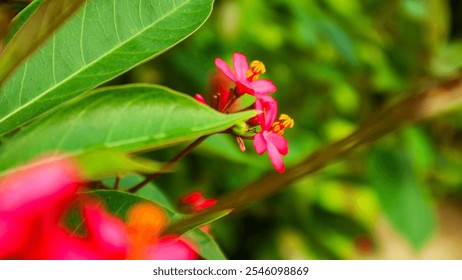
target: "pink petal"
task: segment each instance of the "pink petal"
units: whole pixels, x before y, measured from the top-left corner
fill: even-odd
[[[267,149],[267,143],[265,138],[264,137],[262,132],[258,132],[254,137],[254,145],[255,149],[258,154],[263,154]]]
[[[66,208],[68,203],[76,197],[76,192],[80,185],[79,171],[75,163],[68,159],[63,159],[55,160],[52,159],[40,162],[10,174],[0,182],[0,212],[5,211],[11,212],[14,211],[27,211],[32,214],[38,212],[46,213],[50,210],[62,212]]]
[[[182,197],[181,200],[182,203],[185,204],[196,203],[201,200],[204,199],[202,192],[198,191],[194,191],[187,195]]]
[[[220,94],[219,101],[219,111],[222,111],[228,102],[230,93],[230,88],[232,87],[232,83],[222,72],[218,72],[213,76],[212,81],[212,85],[213,91],[214,93],[218,93]]]
[[[274,145],[277,149],[280,154],[285,155],[288,153],[288,143],[286,139],[284,137],[273,132],[269,132],[266,136],[267,141]]]
[[[193,206],[195,212],[197,212],[208,208],[211,207],[217,203],[217,200],[212,198],[208,198],[210,199],[205,199],[202,201]]]
[[[280,173],[283,173],[285,169],[283,160],[281,155],[276,147],[270,142],[269,141],[267,147],[268,151],[268,155],[272,164],[276,170]]]
[[[233,81],[236,81],[237,79],[235,74],[234,73],[227,64],[226,62],[219,58],[216,58],[215,60],[215,64],[218,69],[227,77]]]
[[[255,109],[263,112],[258,115],[259,122],[261,126],[263,131],[270,130],[272,126],[277,117],[278,110],[278,106],[277,102],[273,98],[268,96],[265,96],[261,98],[257,98],[255,105]]]
[[[251,82],[251,86],[254,90],[256,95],[267,95],[273,93],[277,90],[277,88],[272,81],[268,80],[260,79],[256,80]]]
[[[161,238],[157,244],[149,250],[148,256],[150,259],[165,260],[193,260],[199,258],[193,247],[192,243],[182,238],[179,238],[175,236],[166,236]]]
[[[80,237],[72,236],[67,232],[59,227],[48,231],[45,237],[38,242],[34,244],[34,247],[27,251],[26,255],[23,257],[26,259],[61,260],[98,260],[105,259],[105,256],[98,250],[94,248],[90,242]]]
[[[248,62],[246,58],[242,53],[237,53],[237,52],[233,54],[233,64],[236,75],[238,81],[246,81],[247,79],[247,72],[249,68],[249,66]]]
[[[23,217],[19,217],[16,215],[12,215],[9,213],[0,213],[0,259],[4,259],[13,258],[11,259],[21,258],[25,250],[29,250],[30,246],[37,242],[34,237],[41,236],[41,232],[33,232],[34,227],[37,223],[37,219],[26,219]]]
[[[249,81],[243,80],[245,81],[236,81],[236,85],[238,94],[242,95],[248,93],[246,94],[254,95],[255,93],[255,92],[251,85]]]
[[[96,250],[100,251],[108,259],[124,259],[127,254],[127,249],[129,245],[129,241],[128,234],[122,221],[114,216],[112,216],[105,211],[101,206],[94,202],[87,202],[83,209],[83,215],[87,228],[89,240],[92,242]]]
[[[18,257],[25,254],[42,236],[43,232],[49,231],[51,226],[55,225],[68,206],[76,197],[76,192],[80,185],[79,170],[75,163],[68,159],[48,159],[33,163],[29,166],[9,174],[0,180],[0,258]]]

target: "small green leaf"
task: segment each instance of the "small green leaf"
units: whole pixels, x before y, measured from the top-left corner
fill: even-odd
[[[199,247],[198,254],[205,259],[210,260],[225,260],[227,259],[220,248],[211,235],[205,232],[200,229],[193,229],[183,235],[191,240]]]
[[[34,0],[36,1],[32,1],[28,4],[24,4],[26,5],[14,18],[11,22],[9,27],[10,28],[4,31],[8,33],[7,34],[5,40],[6,45],[24,25],[35,11],[36,11],[45,0]]]
[[[421,177],[419,178],[424,178],[431,168],[433,163],[435,162],[435,152],[432,145],[431,141],[428,136],[423,130],[416,127],[409,127],[404,129],[401,133],[406,147],[407,152],[412,159],[413,165],[415,172]]]
[[[414,248],[420,249],[430,237],[434,230],[436,222],[434,210],[423,191],[421,185],[411,167],[411,162],[404,151],[396,151],[376,149],[372,154],[369,160],[370,176],[370,181],[376,192],[381,206],[389,220],[400,233],[411,242]]]
[[[141,1],[109,0],[92,0],[85,3],[83,7],[69,20],[33,55],[29,57],[5,83],[0,91],[0,135],[7,133],[50,109],[95,87],[164,52],[191,34],[203,24],[211,12],[213,0],[147,0]],[[21,24],[30,13],[22,13],[17,21]],[[16,34],[15,38],[28,27],[26,22]],[[39,7],[29,18],[33,17],[40,11]],[[8,46],[13,44],[13,37]],[[65,3],[78,1],[62,1]]]
[[[184,233],[202,226],[206,225],[215,221],[229,214],[234,210],[231,209],[219,211],[204,215],[185,215],[176,221],[172,222],[169,226],[165,231],[167,233]]]
[[[178,211],[174,205],[170,201],[168,197],[161,191],[159,187],[152,182],[151,182],[136,192],[136,195],[142,198],[153,202],[157,204],[163,208],[173,213],[178,213]],[[128,175],[121,178],[119,182],[119,190],[127,190],[138,184],[144,180],[145,178],[139,175]],[[111,187],[115,182],[115,178],[110,178],[103,180],[103,185]]]
[[[150,173],[157,172],[162,168],[163,164],[146,159],[143,158],[130,156],[123,152],[113,149],[101,149],[103,150],[98,150],[80,154],[76,159],[82,168],[83,177],[89,180],[95,180],[113,176],[122,176],[131,173]]]
[[[219,132],[230,128],[237,122],[251,118],[255,115],[254,110],[235,114],[222,114],[198,102],[192,98],[164,87],[147,85],[132,85],[119,87],[104,88],[84,97],[59,107],[46,117],[25,128],[0,147],[0,171],[13,167],[45,153],[51,154],[56,151],[64,151],[72,155],[78,155],[89,151],[110,148],[115,148],[124,152],[136,152],[163,147],[181,142],[192,140],[202,136]]]
[[[83,0],[45,0],[38,6],[34,14],[30,16],[23,26],[9,42],[1,54],[0,59],[0,86],[15,69],[29,56],[36,50],[59,28],[63,25],[65,21],[73,15],[85,1]]]
[[[355,52],[354,46],[352,41],[346,32],[338,25],[330,19],[326,17],[318,22],[318,27],[321,33],[327,38],[343,57],[350,65],[355,66],[358,64],[358,59]]]
[[[92,195],[95,195],[102,199],[105,205],[108,212],[112,213],[120,217],[125,220],[127,212],[133,205],[144,202],[152,203],[157,205],[160,207],[157,203],[148,199],[141,197],[137,195],[126,192],[114,190],[97,190],[95,191],[90,191],[85,193]],[[178,214],[164,208],[167,215],[171,217]]]
[[[153,184],[154,183],[149,183],[138,191],[136,194],[141,197],[149,200],[154,202],[159,205],[168,210],[176,213],[178,212],[176,208],[175,207],[166,196],[160,189],[160,188]],[[139,179],[138,183],[145,179],[139,176]],[[134,184],[133,183],[130,187],[134,186]]]

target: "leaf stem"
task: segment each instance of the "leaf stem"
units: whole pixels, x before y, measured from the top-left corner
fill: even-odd
[[[114,189],[117,190],[119,189],[120,185],[120,176],[116,176],[114,185]]]
[[[205,135],[200,137],[193,142],[189,145],[183,150],[170,160],[164,164],[164,166],[158,171],[154,173],[147,175],[143,181],[129,189],[127,191],[131,193],[135,193],[136,192],[150,182],[154,180],[158,177],[163,173],[164,173],[173,167],[173,165],[189,153],[200,144],[207,138],[211,135]]]

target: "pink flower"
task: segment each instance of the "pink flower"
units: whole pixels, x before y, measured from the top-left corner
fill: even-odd
[[[265,72],[264,64],[259,61],[255,61],[249,66],[247,59],[242,53],[233,53],[233,70],[220,58],[215,58],[215,64],[222,73],[236,84],[236,91],[241,95],[246,93],[257,97],[261,96],[265,96],[269,94],[274,93],[277,89],[271,80],[257,80],[259,75]]]
[[[77,197],[76,192],[80,185],[79,171],[74,162],[64,158],[64,160],[52,160],[42,163],[35,163],[24,169],[10,173],[0,181],[0,258],[21,258],[46,235],[50,228],[57,224],[63,213],[71,202]]]
[[[148,258],[154,260],[193,260],[198,258],[196,251],[192,249],[194,246],[191,242],[184,238],[179,237],[174,235],[170,235],[161,238],[157,244],[149,249],[147,253]]]
[[[277,117],[278,111],[278,106],[277,101],[272,98],[268,96],[266,97],[257,99],[255,103],[255,109],[261,112],[257,115],[258,121],[263,131],[264,130],[270,130]]]
[[[83,205],[83,225],[87,232],[85,236],[79,236],[70,232],[64,228],[59,226],[51,226],[44,235],[26,255],[27,259],[89,259],[93,260],[102,259],[125,259],[127,256],[127,252],[130,245],[124,223],[119,219],[106,213],[102,206],[95,201],[86,201]]]
[[[271,162],[274,167],[278,172],[283,173],[285,170],[284,163],[281,155],[286,155],[288,152],[288,144],[286,139],[282,136],[272,131],[263,131],[256,134],[254,138],[254,146],[258,154],[262,154],[267,150]]]
[[[0,180],[0,259],[94,259],[161,258],[193,259],[197,257],[192,243],[185,239],[174,236],[162,237],[161,232],[166,221],[162,211],[156,207],[152,206],[135,205],[132,209],[141,209],[142,212],[132,213],[127,225],[117,217],[107,212],[98,200],[85,196],[78,195],[82,180],[78,166],[69,158],[61,158],[37,162],[10,173]],[[61,222],[66,220],[68,212],[75,205],[81,210],[82,224],[85,234],[78,234],[64,226]],[[148,222],[144,219],[147,208],[155,210],[156,215],[148,217]]]
[[[274,167],[278,172],[283,173],[285,168],[282,156],[288,154],[288,144],[286,139],[282,135],[286,127],[293,127],[293,120],[288,116],[283,114],[278,122],[275,122],[277,114],[277,102],[269,96],[262,99],[257,99],[255,106],[255,108],[262,112],[257,116],[261,127],[262,131],[255,134],[254,139],[254,146],[258,154],[262,154],[267,151],[271,162]]]

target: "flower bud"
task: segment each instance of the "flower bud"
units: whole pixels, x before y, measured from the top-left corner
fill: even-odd
[[[244,122],[238,122],[233,128],[233,132],[234,134],[239,136],[243,136],[247,133],[249,129],[248,125]]]

